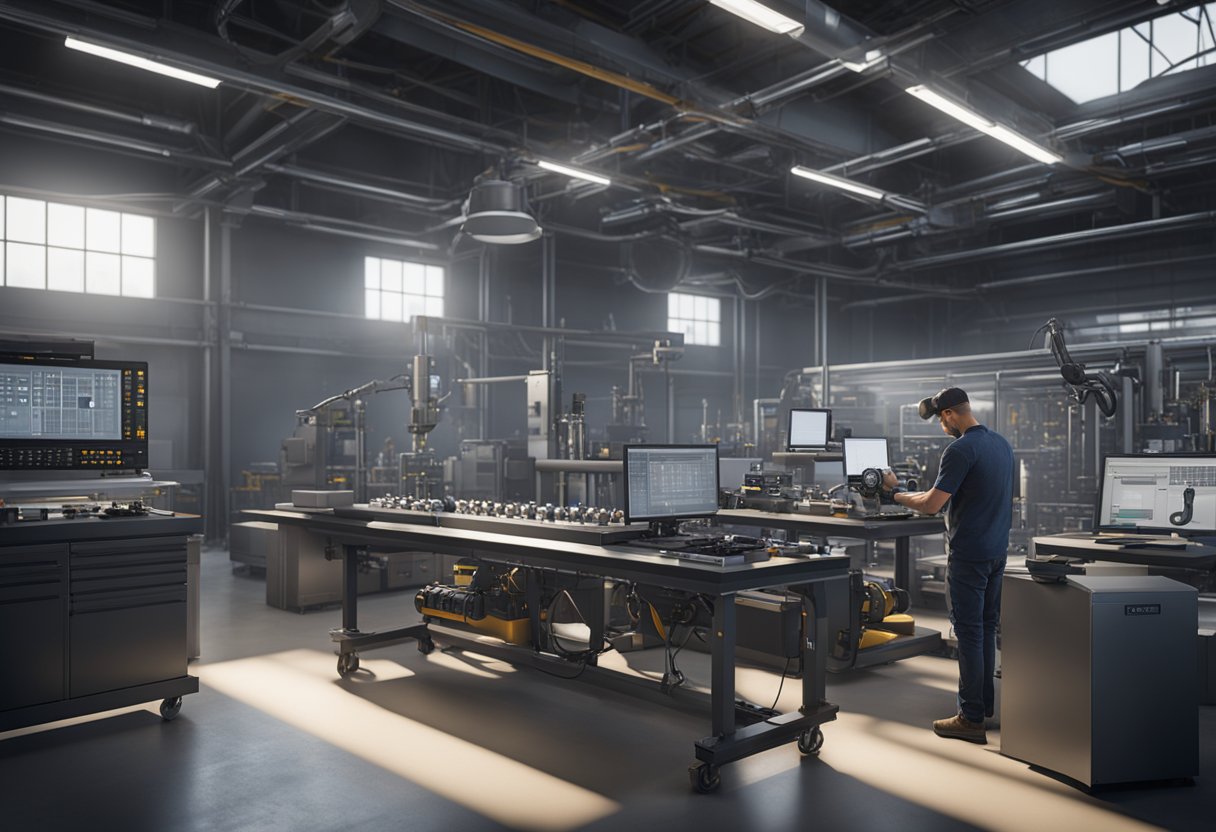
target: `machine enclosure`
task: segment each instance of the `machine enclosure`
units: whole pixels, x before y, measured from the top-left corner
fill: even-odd
[[[354,504],[354,492],[350,490],[292,490],[292,504],[297,507],[326,508],[350,506]]]
[[[1087,786],[1193,777],[1198,773],[1197,591],[1193,587],[1159,576],[1098,577],[1072,576],[1062,583],[1043,584],[1018,576],[1005,580],[1001,629],[1001,753],[1058,773]]]

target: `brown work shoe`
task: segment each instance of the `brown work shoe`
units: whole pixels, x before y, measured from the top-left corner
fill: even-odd
[[[983,722],[974,723],[967,720],[959,713],[950,718],[934,721],[933,728],[936,735],[946,738],[955,738],[979,744],[987,744],[985,726]]]

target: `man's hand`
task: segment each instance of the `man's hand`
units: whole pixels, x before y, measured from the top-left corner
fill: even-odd
[[[898,486],[898,478],[894,471],[888,468],[884,473],[881,487],[884,492],[889,492]]]

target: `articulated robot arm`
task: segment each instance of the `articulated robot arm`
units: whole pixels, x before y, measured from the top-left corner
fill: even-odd
[[[1064,341],[1064,327],[1056,318],[1050,318],[1034,335],[1047,330],[1046,347],[1051,350],[1058,366],[1062,377],[1070,389],[1072,397],[1080,404],[1084,404],[1090,395],[1094,396],[1098,409],[1107,417],[1113,417],[1117,410],[1118,401],[1114,378],[1106,371],[1088,372],[1084,365],[1073,360]]]
[[[359,386],[327,398],[309,408],[295,411],[297,416],[309,416],[323,411],[339,401],[350,401],[369,393],[376,393],[403,389],[408,390],[412,388],[409,377],[403,374],[388,380],[374,380]]]

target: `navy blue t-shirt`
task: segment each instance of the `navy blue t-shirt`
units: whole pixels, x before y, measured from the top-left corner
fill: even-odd
[[[962,560],[979,561],[1006,557],[1012,518],[1012,498],[1014,463],[1011,446],[1005,438],[981,425],[975,425],[950,444],[943,453],[938,477],[934,487],[951,495],[947,512],[947,551],[951,557]]]

